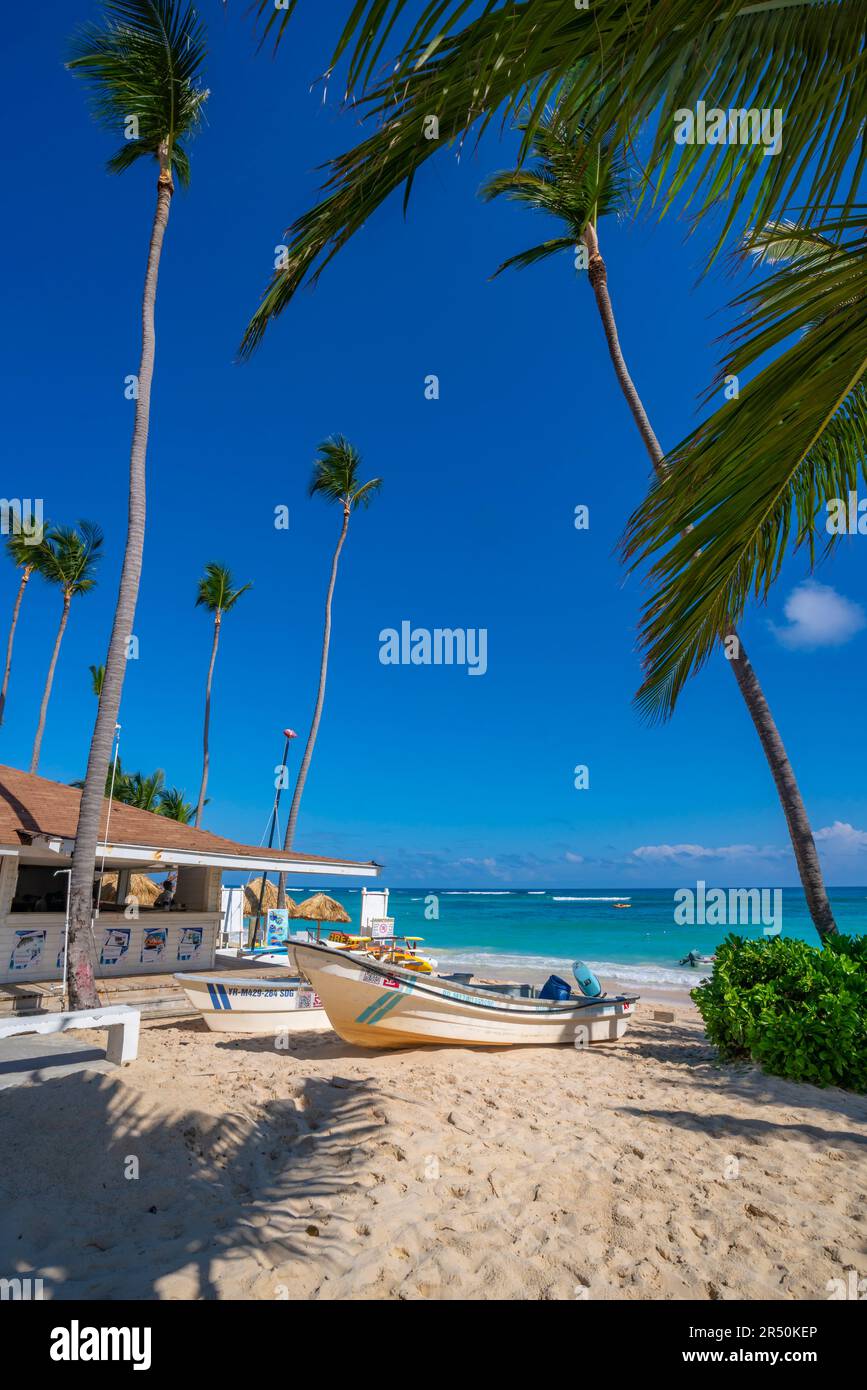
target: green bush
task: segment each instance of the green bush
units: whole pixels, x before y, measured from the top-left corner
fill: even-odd
[[[867,937],[837,936],[824,947],[814,946],[793,938],[749,940],[731,934],[717,949],[712,977],[691,992],[704,1022],[708,1037],[726,1059],[750,1057],[771,1073],[795,1080],[867,1092]]]

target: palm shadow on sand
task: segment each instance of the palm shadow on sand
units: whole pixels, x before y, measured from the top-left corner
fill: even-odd
[[[177,1297],[211,1299],[221,1295],[214,1279],[214,1262],[255,1261],[264,1276],[274,1270],[272,1298],[282,1297],[278,1269],[297,1261],[315,1264],[317,1277],[346,1266],[349,1236],[337,1209],[340,1196],[363,1175],[362,1148],[376,1127],[370,1120],[370,1085],[361,1080],[306,1078],[291,1096],[238,1102],[238,1109],[219,1118],[197,1111],[159,1112],[112,1073],[79,1072],[33,1086],[12,1087],[0,1093],[0,1268],[10,1273],[43,1276],[46,1299],[155,1299],[161,1279],[184,1272]],[[139,1178],[126,1178],[132,1159],[138,1162]]]

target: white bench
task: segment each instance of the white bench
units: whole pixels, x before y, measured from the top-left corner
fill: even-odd
[[[141,1011],[123,1004],[94,1009],[62,1013],[51,1012],[21,1017],[0,1018],[0,1038],[30,1033],[51,1034],[80,1029],[108,1029],[107,1060],[120,1064],[132,1062],[137,1057]]]

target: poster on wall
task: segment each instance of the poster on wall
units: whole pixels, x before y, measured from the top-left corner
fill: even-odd
[[[140,963],[155,963],[163,959],[166,951],[167,941],[167,928],[145,928],[143,932]]]
[[[105,931],[102,949],[100,956],[100,966],[109,967],[117,965],[128,951],[130,945],[131,929],[111,927]]]
[[[285,909],[268,909],[266,917],[265,944],[271,946],[284,945],[289,934],[289,910]]]
[[[202,955],[203,939],[203,927],[188,927],[181,928],[177,957],[177,961],[182,962],[198,961]]]
[[[45,929],[40,931],[27,929],[14,931],[13,944],[9,966],[9,971],[18,971],[25,970],[35,967],[41,959],[46,939]]]

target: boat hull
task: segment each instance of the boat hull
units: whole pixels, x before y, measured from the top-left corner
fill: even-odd
[[[328,1029],[330,1025],[326,1013],[314,991],[304,982],[297,979],[277,980],[255,978],[245,979],[242,975],[178,974],[174,977],[181,985],[190,1004],[196,1008],[210,1030],[217,1032],[268,1035],[286,1031],[301,1032]]]
[[[399,970],[380,967],[365,957],[344,953],[338,956],[312,944],[296,946],[299,969],[319,994],[333,1028],[345,1041],[369,1048],[391,1048],[424,1045],[449,1045],[498,1047],[520,1045],[570,1045],[578,1047],[615,1040],[623,1035],[631,1022],[634,998],[614,997],[597,1000],[559,1002],[510,998]]]

